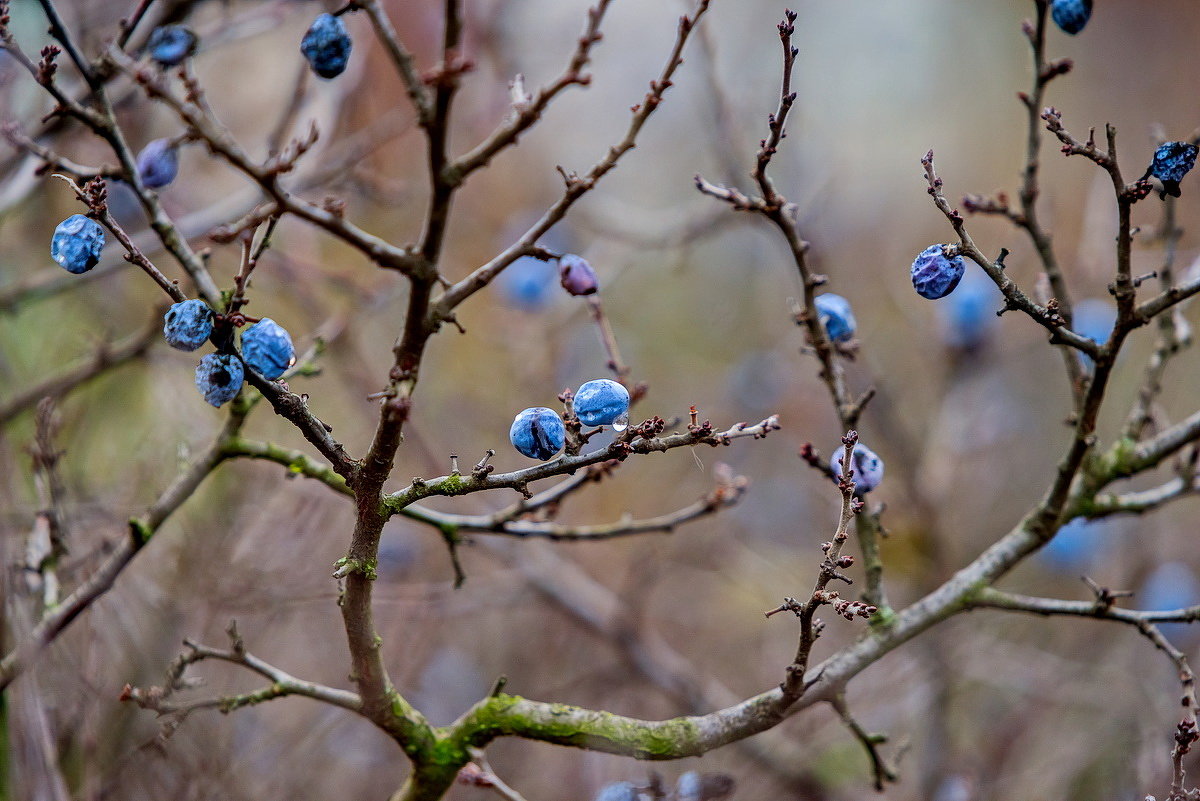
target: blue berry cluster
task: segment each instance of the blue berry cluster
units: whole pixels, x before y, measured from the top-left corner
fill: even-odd
[[[883,460],[863,444],[857,443],[851,455],[851,479],[855,484],[854,494],[860,496],[877,488],[882,481],[884,474],[884,464]],[[845,452],[843,447],[838,446],[830,460],[830,468],[836,476],[841,477],[843,470],[843,457]]]
[[[945,251],[948,246],[937,244],[927,248],[918,255],[912,264],[910,272],[913,285],[919,295],[924,298],[934,300],[942,298],[954,291],[958,285],[965,271],[965,265],[961,256],[947,257]]]
[[[190,299],[172,305],[164,317],[164,336],[168,344],[177,349],[187,351],[195,351],[207,341],[212,333],[214,325],[214,316],[212,311],[204,301],[197,299]]]
[[[316,18],[302,38],[300,49],[314,73],[323,78],[330,79],[340,75],[347,66],[352,46],[352,42],[344,23],[340,18],[324,12]]]
[[[1160,197],[1164,198],[1168,195],[1175,197],[1181,197],[1179,183],[1194,166],[1197,158],[1198,149],[1196,145],[1189,142],[1175,141],[1162,144],[1156,149],[1150,166],[1147,171],[1147,175],[1152,175],[1162,183]]]
[[[188,28],[179,24],[168,24],[155,29],[150,36],[147,43],[147,49],[151,58],[161,66],[167,68],[176,66],[195,53],[198,42],[196,35]]]
[[[179,165],[177,147],[170,139],[163,138],[153,140],[147,144],[137,156],[136,166],[143,185],[148,188],[155,189],[169,185],[177,177]]]
[[[821,323],[829,339],[835,342],[847,342],[854,338],[856,331],[856,322],[849,301],[842,296],[830,293],[826,293],[816,297],[814,301]]]
[[[598,282],[595,272],[588,262],[579,256],[571,254],[565,254],[559,258],[560,284],[570,294],[576,296],[583,296],[593,294],[598,291]]]
[[[51,246],[51,257],[61,266],[69,272],[79,274],[89,271],[98,264],[105,242],[105,235],[102,227],[95,221],[81,214],[73,214],[57,226],[52,237]]]
[[[1050,10],[1052,18],[1056,25],[1066,33],[1072,35],[1077,34],[1083,30],[1090,18],[1093,6],[1093,0],[1052,0]]]
[[[562,449],[565,443],[565,426],[560,416],[554,410],[544,407],[528,408],[517,414],[510,428],[510,440],[516,450],[525,456],[543,461],[548,460]]]

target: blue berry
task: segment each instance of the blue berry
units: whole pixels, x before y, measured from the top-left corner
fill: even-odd
[[[596,797],[594,801],[639,801],[639,795],[635,787],[632,783],[625,781],[608,784],[603,787]]]
[[[968,270],[957,288],[945,303],[937,305],[942,324],[941,332],[944,341],[948,346],[965,350],[974,350],[984,345],[999,321],[995,313],[1003,304],[1003,297],[993,281],[981,270]]]
[[[676,783],[675,794],[677,801],[702,801],[703,783],[700,774],[694,771],[688,771],[679,776]]]
[[[856,330],[856,322],[851,309],[850,303],[842,296],[830,293],[826,293],[815,297],[814,302],[821,322],[829,339],[835,342],[847,342],[854,337]]]
[[[196,35],[188,28],[179,24],[168,24],[155,29],[148,40],[147,45],[151,58],[165,68],[179,65],[187,58],[194,54],[198,41]]]
[[[316,18],[303,37],[300,49],[313,71],[320,77],[330,79],[339,75],[346,69],[352,46],[352,42],[343,21],[339,18],[324,12]]]
[[[498,286],[507,301],[512,305],[528,311],[534,311],[544,307],[552,297],[555,269],[551,263],[531,256],[525,256],[516,260],[501,273],[497,281]]]
[[[1051,7],[1051,15],[1053,20],[1065,33],[1073,35],[1083,30],[1092,15],[1093,0],[1052,0]]]
[[[1168,611],[1200,604],[1200,581],[1189,566],[1181,562],[1167,562],[1156,568],[1146,579],[1135,597],[1136,605],[1148,611]],[[1157,624],[1163,634],[1176,643],[1183,643],[1195,637],[1197,629],[1189,629],[1188,623],[1165,623]]]
[[[194,351],[203,345],[211,335],[213,328],[213,312],[202,300],[192,299],[173,304],[164,317],[164,335],[168,344],[175,348],[186,351]]]
[[[178,173],[178,150],[170,139],[163,138],[150,141],[137,156],[137,168],[143,185],[147,188],[155,189],[163,187],[174,181]]]
[[[1180,197],[1179,181],[1194,167],[1197,157],[1198,149],[1196,145],[1186,142],[1176,141],[1162,144],[1156,150],[1147,173],[1159,179],[1162,183],[1161,197],[1169,196]]]
[[[1054,536],[1038,553],[1050,568],[1062,573],[1072,573],[1076,575],[1089,570],[1091,566],[1099,563],[1112,549],[1114,532],[1109,521],[1102,519],[1092,520],[1082,517],[1077,517],[1063,525]]]
[[[855,445],[852,455],[851,478],[855,485],[855,495],[862,495],[878,487],[884,477],[884,461],[862,443]],[[842,460],[844,453],[844,447],[839,445],[830,460],[830,469],[840,478],[843,469]]]
[[[545,461],[562,449],[565,443],[565,427],[559,415],[551,409],[544,407],[532,407],[517,414],[510,428],[510,441],[519,452],[528,457]]]
[[[244,371],[241,361],[233,354],[208,354],[202,358],[195,372],[195,383],[206,401],[215,407],[219,407],[237,396],[244,379]]]
[[[56,262],[69,272],[76,274],[87,272],[98,264],[105,241],[105,235],[102,227],[95,221],[83,215],[74,214],[59,224],[54,231],[51,244],[51,255]]]
[[[618,382],[608,379],[598,379],[587,382],[580,386],[574,397],[574,411],[581,423],[591,426],[611,425],[627,414],[629,409],[630,399],[628,390]]]
[[[1114,305],[1104,300],[1090,298],[1081,301],[1073,309],[1073,326],[1076,332],[1098,344],[1104,344],[1108,339],[1116,320],[1117,312]]]
[[[274,380],[280,377],[294,361],[295,353],[292,341],[287,331],[269,318],[264,318],[245,331],[241,336],[242,357],[246,365],[269,380]]]
[[[957,286],[965,271],[965,266],[961,256],[947,258],[944,251],[945,245],[937,244],[927,248],[918,255],[911,267],[911,280],[918,294],[924,298],[933,300],[942,298],[951,293]]]
[[[566,254],[559,258],[560,284],[570,294],[576,296],[583,296],[596,293],[598,289],[598,281],[594,271],[587,261],[578,256],[571,254]]]

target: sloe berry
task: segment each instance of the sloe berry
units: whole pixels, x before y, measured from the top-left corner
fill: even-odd
[[[595,272],[588,262],[579,256],[571,254],[565,254],[559,258],[560,284],[570,295],[583,296],[593,294],[598,291],[598,282]]]
[[[851,479],[855,484],[854,494],[860,496],[878,487],[884,477],[884,461],[863,444],[857,443],[852,453]],[[830,469],[840,478],[843,469],[842,460],[845,448],[839,445],[830,460]]]
[[[927,299],[940,299],[951,293],[957,286],[965,271],[965,266],[961,256],[947,258],[944,251],[945,245],[937,244],[927,248],[918,255],[911,267],[911,277],[913,285],[919,295]]]
[[[328,13],[322,13],[314,20],[302,39],[300,49],[313,71],[322,78],[331,79],[341,74],[346,68],[352,47],[352,42],[344,23],[340,18]]]
[[[234,354],[208,354],[202,358],[195,372],[195,383],[206,401],[214,407],[219,407],[237,396],[244,380],[244,371],[242,363]]]
[[[562,449],[565,443],[565,427],[561,418],[557,413],[547,407],[531,407],[517,414],[510,428],[510,441],[519,452],[528,457],[545,461]]]
[[[76,274],[87,272],[98,264],[105,241],[105,235],[102,227],[95,221],[81,214],[74,214],[59,224],[54,231],[51,244],[51,255],[56,262],[69,272]]]
[[[276,380],[293,364],[295,353],[293,344],[287,331],[269,318],[264,318],[241,334],[242,357],[246,365],[269,380]]]
[[[591,426],[610,425],[629,412],[630,396],[628,390],[618,382],[608,379],[598,379],[587,382],[580,386],[574,397],[574,411],[581,423]]]
[[[178,150],[169,138],[154,139],[144,147],[137,157],[137,168],[143,185],[148,188],[155,189],[163,187],[174,181],[178,173]]]
[[[198,41],[196,35],[188,28],[180,24],[168,24],[157,28],[152,32],[147,42],[147,48],[152,59],[163,67],[172,67],[178,65],[195,53]]]
[[[819,315],[819,319],[829,339],[835,342],[845,342],[850,340],[854,337],[856,330],[856,322],[849,301],[842,296],[830,293],[826,293],[815,297],[814,302]]]
[[[189,299],[172,305],[164,317],[164,335],[168,344],[177,349],[188,351],[194,351],[203,345],[211,335],[213,328],[213,313],[204,301],[197,299]]]

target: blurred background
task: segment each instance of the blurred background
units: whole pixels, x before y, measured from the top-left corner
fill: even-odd
[[[633,378],[650,386],[634,416],[686,416],[690,404],[720,427],[778,412],[785,428],[764,441],[635,459],[561,510],[568,523],[665,514],[711,491],[721,461],[753,481],[742,505],[671,533],[574,546],[476,537],[461,552],[468,581],[458,590],[438,533],[396,518],[384,533],[376,598],[387,663],[400,689],[436,724],[449,723],[505,674],[510,692],[654,719],[775,686],[796,647],[795,621],[761,613],[810,588],[840,507],[837,490],[796,456],[808,440],[828,456],[842,433],[787,305],[800,283],[777,232],[694,191],[693,174],[749,188],[748,170],[779,92],[778,2],[716,0],[671,89],[631,154],[542,243],[589,259]],[[879,388],[861,424],[862,440],[885,459],[888,476],[869,500],[884,504],[886,587],[895,605],[914,601],[1008,530],[1043,492],[1068,436],[1068,380],[1042,329],[1014,313],[998,318],[917,297],[907,274],[916,253],[953,235],[926,195],[919,159],[932,146],[948,197],[1017,189],[1027,122],[1015,92],[1029,88],[1031,56],[1019,25],[1034,12],[1030,0],[877,0],[855,3],[797,1],[797,105],[773,170],[778,187],[797,204],[814,265],[855,308],[862,350],[848,369],[853,389]],[[175,515],[108,592],[8,692],[7,782],[13,798],[52,798],[53,773],[70,799],[387,798],[407,766],[393,742],[354,715],[296,698],[224,715],[197,712],[164,742],[153,714],[116,701],[123,684],[156,685],[185,637],[220,646],[234,617],[251,651],[297,676],[349,688],[332,565],[346,550],[353,516],[345,500],[272,464],[224,464]],[[888,657],[853,682],[847,700],[866,728],[890,734],[886,753],[906,750],[888,799],[1132,799],[1166,791],[1178,688],[1172,665],[1128,626],[979,612],[953,620]],[[322,138],[291,179],[305,197],[337,196],[360,226],[400,244],[418,235],[424,198],[424,144],[401,88],[362,14],[346,16],[355,47],[348,71],[333,82],[309,77],[297,43],[316,14],[336,6],[314,2],[173,2],[155,3],[135,45],[156,22],[184,16],[202,40],[194,65],[217,116],[260,159],[294,95],[303,93],[293,132],[316,122]],[[448,472],[451,451],[472,464],[490,447],[501,471],[530,464],[504,441],[513,414],[605,373],[606,357],[583,302],[558,289],[552,268],[521,262],[458,311],[465,335],[446,329],[430,345],[394,486]],[[155,336],[147,352],[60,398],[70,554],[61,574],[68,587],[90,571],[187,458],[210,441],[225,419],[194,391],[194,355],[172,351]],[[63,184],[34,174],[36,163],[0,144],[0,405],[108,343],[159,325],[161,293],[110,244],[98,269],[70,277],[48,258],[54,224],[80,209]],[[515,240],[561,192],[556,165],[583,173],[618,139],[669,49],[683,2],[614,3],[585,89],[566,92],[538,126],[463,189],[456,206],[443,270],[456,280]],[[305,350],[320,330],[331,336],[318,376],[292,382],[354,455],[364,452],[378,416],[367,395],[383,388],[404,306],[404,283],[328,237],[285,219],[255,276],[247,313],[277,319]],[[1047,95],[1075,136],[1114,122],[1127,179],[1148,165],[1157,134],[1186,139],[1199,124],[1191,80],[1200,68],[1200,9],[1190,0],[1105,0],[1079,37],[1049,31],[1048,56],[1076,61]],[[702,759],[657,765],[507,739],[488,750],[494,769],[532,801],[586,801],[609,782],[693,770],[731,774],[736,798],[855,799],[871,793],[868,760],[836,716],[822,707]],[[1133,605],[1197,603],[1194,500],[1151,515],[1078,526],[1003,582],[1010,589],[1078,600],[1091,597],[1080,574],[1117,589],[1151,587]],[[465,53],[476,65],[458,98],[452,147],[462,153],[506,115],[513,75],[535,88],[560,73],[582,28],[587,3],[580,0],[469,1]],[[1046,142],[1040,209],[1076,299],[1108,297],[1116,219],[1107,176]],[[258,191],[198,146],[190,146],[162,201],[226,288],[237,270],[239,250],[206,234],[252,209]],[[0,427],[0,525],[6,567],[20,561],[38,505],[29,457],[34,413],[26,407]],[[33,135],[51,104],[29,76],[0,56],[1,115]],[[173,116],[120,80],[112,88],[132,146],[183,132]],[[384,3],[423,70],[437,61],[441,3]],[[87,54],[97,53],[135,3],[58,2]],[[1039,270],[1025,237],[996,219],[972,219],[971,232],[989,254],[1009,247],[1008,271],[1030,292]],[[1111,390],[1101,434],[1109,442],[1134,397],[1153,330],[1133,334]],[[1176,361],[1160,403],[1164,421],[1191,413],[1200,384],[1194,351]],[[1160,265],[1158,196],[1135,207],[1137,273]],[[45,137],[61,154],[88,165],[113,160],[98,139],[70,124]],[[111,206],[169,277],[184,275],[148,238],[137,203],[112,185]],[[13,0],[12,30],[30,54],[49,41],[37,2]],[[1195,177],[1183,182],[1179,271],[1197,258]],[[235,667],[204,663],[205,694],[249,690],[260,681]],[[309,450],[288,424],[259,409],[246,433]],[[478,514],[513,502],[504,494],[430,501],[438,509]],[[863,632],[832,615],[818,659]],[[1169,636],[1192,654],[1199,640],[1184,627]],[[460,785],[450,797],[472,801],[491,791]]]

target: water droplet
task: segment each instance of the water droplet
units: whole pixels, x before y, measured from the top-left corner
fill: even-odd
[[[628,428],[629,416],[627,412],[614,419],[611,425],[614,432],[620,433]]]

